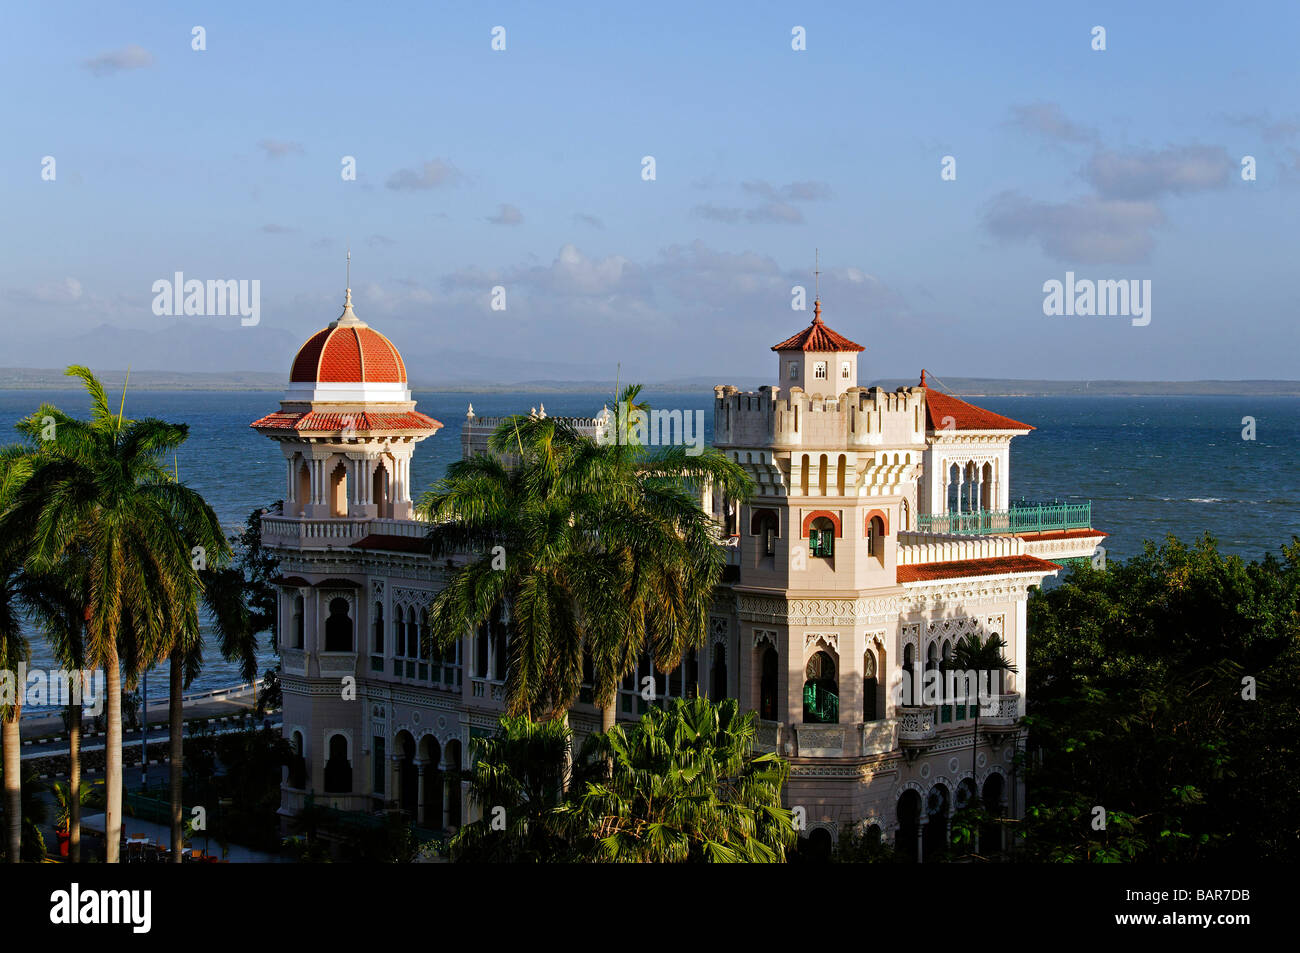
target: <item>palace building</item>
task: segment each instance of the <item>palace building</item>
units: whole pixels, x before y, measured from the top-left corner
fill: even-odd
[[[922,372],[919,385],[890,392],[858,385],[860,346],[825,325],[817,300],[811,325],[775,346],[777,382],[753,392],[715,387],[713,444],[745,468],[757,488],[742,504],[703,492],[702,505],[715,516],[728,563],[704,644],[672,672],[655,672],[648,658],[623,682],[618,717],[632,720],[648,708],[639,688],[652,675],[662,697],[731,696],[760,717],[760,746],[791,761],[785,806],[799,809],[807,837],[827,847],[850,826],[883,839],[918,860],[946,845],[952,813],[975,797],[1004,816],[1021,816],[1027,594],[1069,559],[1090,558],[1105,534],[1090,528],[1090,505],[1011,502],[1009,442],[1034,428],[935,390]],[[349,289],[342,315],[298,350],[281,407],[251,426],[280,444],[285,460],[286,494],[281,512],[262,518],[263,542],[278,554],[284,731],[298,755],[283,784],[282,815],[294,815],[308,799],[348,812],[406,811],[422,830],[450,830],[474,815],[463,781],[475,739],[492,735],[503,710],[509,610],[438,658],[424,652],[425,610],[457,562],[432,563],[412,509],[409,464],[416,445],[443,426],[415,409],[400,352],[353,313]],[[999,673],[981,698],[950,678],[959,639],[997,635],[1007,642],[1003,654],[1015,671]],[[471,407],[461,431],[462,454],[483,452],[500,419],[476,417]],[[581,698],[569,715],[577,737],[600,728],[600,712]],[[611,423],[604,414],[573,422],[595,438]],[[983,851],[998,851],[1005,835],[995,827],[981,831]],[[915,688],[938,683],[939,695]]]

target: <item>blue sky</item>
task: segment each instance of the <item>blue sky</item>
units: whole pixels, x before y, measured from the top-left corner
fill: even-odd
[[[768,347],[805,325],[811,313],[790,310],[792,284],[812,284],[813,248],[820,248],[825,320],[866,347],[864,379],[909,376],[925,366],[940,376],[1190,379],[1298,377],[1295,272],[1300,143],[1295,47],[1300,7],[1284,2],[1238,10],[1211,4],[762,4],[405,4],[157,4],[125,12],[97,4],[26,5],[8,16],[6,147],[0,153],[7,244],[0,271],[13,351],[0,365],[50,367],[78,359],[102,367],[285,370],[298,343],[340,311],[345,246],[352,244],[355,309],[402,348],[415,379],[611,376],[620,361],[624,377],[765,380],[774,365]],[[180,270],[188,277],[260,280],[261,324],[241,328],[237,317],[155,317],[151,284]],[[1042,284],[1069,271],[1082,278],[1151,280],[1152,323],[1136,328],[1124,317],[1044,317]],[[356,157],[357,181],[340,178],[342,156]],[[957,180],[940,179],[942,156],[956,157]],[[1257,180],[1241,180],[1243,155],[1256,157]],[[204,26],[207,50],[191,50],[192,26]],[[791,50],[793,26],[806,28],[807,50]],[[506,288],[506,310],[490,309],[492,287]],[[1091,49],[1093,26],[1106,27],[1106,51]],[[490,49],[495,25],[506,27],[506,51]],[[56,158],[56,180],[41,180],[42,157]],[[644,155],[655,156],[656,180],[641,179]]]

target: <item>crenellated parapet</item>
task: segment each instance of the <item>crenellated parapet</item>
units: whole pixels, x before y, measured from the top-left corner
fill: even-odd
[[[878,387],[851,387],[838,397],[808,392],[795,385],[783,396],[779,386],[762,386],[755,392],[742,392],[731,385],[715,386],[714,444],[719,447],[770,447],[777,450],[817,449],[840,450],[889,447],[923,446],[925,439],[924,389],[917,387],[888,391]]]

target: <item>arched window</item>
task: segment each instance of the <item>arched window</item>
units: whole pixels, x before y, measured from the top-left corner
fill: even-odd
[[[1004,783],[1002,775],[994,773],[985,780],[982,799],[985,811],[994,818],[1001,817],[1004,810]],[[1000,823],[993,822],[980,826],[980,852],[986,855],[998,853],[1003,850],[1003,828]]]
[[[814,362],[814,378],[817,380],[827,380],[827,362],[823,361]]]
[[[810,659],[806,668],[806,678],[803,689],[803,719],[805,723],[839,723],[839,697],[836,664],[829,654],[823,651],[817,651]]]
[[[292,753],[290,757],[288,783],[289,787],[301,790],[307,789],[307,765],[304,753],[304,738],[300,731],[294,730],[290,737],[290,742]]]
[[[868,524],[868,553],[879,561],[883,563],[885,555],[885,528],[883,519],[879,516],[872,516]]]
[[[399,606],[395,608],[393,624],[394,646],[393,653],[396,658],[406,658],[406,627],[403,609]]]
[[[328,745],[328,758],[324,771],[324,789],[326,793],[349,793],[352,788],[352,773],[351,764],[348,758],[348,746],[346,737],[341,734],[335,734],[330,737]]]
[[[372,651],[376,654],[382,655],[384,648],[384,630],[383,607],[382,603],[377,601],[374,607],[374,618],[373,631],[374,635]]]
[[[414,607],[408,606],[406,610],[407,657],[424,658],[421,629],[419,615]]]
[[[810,554],[815,557],[830,558],[834,556],[835,532],[834,523],[827,517],[818,517],[812,521],[809,530],[809,544]]]
[[[779,517],[775,510],[764,508],[753,510],[751,517],[751,535],[760,537],[760,545],[759,552],[764,556],[774,556],[776,551],[776,542],[779,532]]]
[[[728,691],[728,676],[726,662],[726,646],[722,643],[715,643],[713,647],[711,697],[715,702],[727,697]]]
[[[507,651],[508,633],[506,624],[498,619],[493,622],[492,628],[493,640],[493,669],[492,678],[498,681],[505,681],[506,675],[508,658]]]
[[[766,645],[761,657],[760,700],[759,710],[761,719],[771,721],[777,720],[778,657],[776,650],[770,645]]]
[[[347,468],[344,462],[340,461],[331,473],[329,480],[330,494],[329,499],[331,516],[344,517],[348,515],[348,485]]]
[[[904,499],[901,504],[901,516],[902,530],[907,531],[911,529],[910,522],[910,506],[908,500]]]
[[[878,667],[874,651],[870,648],[864,653],[863,672],[863,722],[871,722],[877,720],[880,716],[877,710],[878,700]]]
[[[901,687],[901,704],[905,706],[916,706],[921,704],[917,691],[915,679],[915,647],[909,643],[904,646],[902,666],[903,675]]]
[[[292,647],[302,650],[305,646],[305,604],[303,596],[299,595],[294,597],[293,623],[292,627],[294,643]]]
[[[819,458],[819,471],[818,482],[819,494],[823,497],[827,495],[828,468],[829,469],[828,456],[822,453]]]
[[[810,458],[808,454],[801,455],[801,464],[800,487],[802,495],[806,496],[809,494],[810,478],[809,472],[810,466]]]
[[[851,366],[850,362],[842,362],[841,367],[841,380],[847,380],[851,379]]]
[[[343,598],[335,598],[329,602],[329,615],[326,622],[325,652],[346,652],[353,651],[353,623],[349,616],[349,602]]]
[[[296,504],[298,504],[297,515],[306,515],[306,507],[312,503],[311,484],[311,475],[308,462],[303,461],[297,472]]]

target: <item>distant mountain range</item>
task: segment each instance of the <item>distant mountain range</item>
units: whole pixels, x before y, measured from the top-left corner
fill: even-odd
[[[1300,380],[1261,380],[1135,381],[1113,380],[1073,381],[948,377],[940,380],[932,376],[930,384],[951,394],[967,397],[1057,396],[1300,396]],[[131,388],[149,390],[283,391],[288,369],[275,371],[187,372],[146,369],[131,371]],[[458,367],[459,375],[439,378],[427,374],[411,383],[414,391],[444,391],[468,393],[613,393],[614,379],[561,379],[547,378],[523,379],[505,383],[485,384],[468,372],[467,361]],[[81,384],[58,369],[0,368],[0,390],[46,390],[79,389]],[[648,392],[709,394],[717,383],[728,383],[750,391],[768,382],[756,379],[727,380],[701,377],[642,382]],[[125,379],[124,370],[103,370],[93,367],[107,388],[120,387]],[[917,384],[916,378],[878,380],[868,384],[889,390]]]

